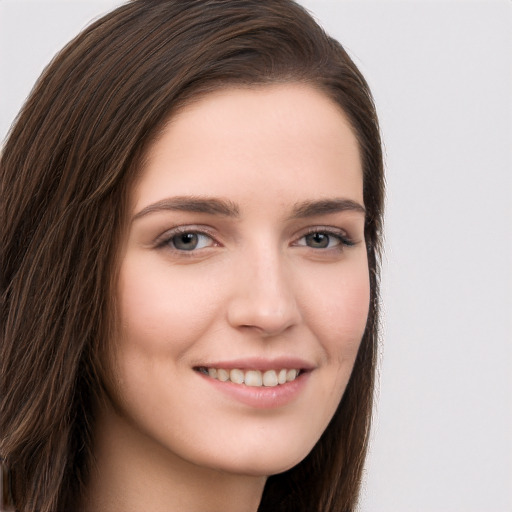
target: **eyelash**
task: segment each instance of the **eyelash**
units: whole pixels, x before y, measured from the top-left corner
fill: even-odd
[[[307,247],[316,250],[335,250],[342,251],[344,247],[351,247],[355,245],[355,242],[343,232],[332,228],[318,227],[313,227],[303,234],[293,242],[292,246]],[[200,247],[199,249],[193,248],[189,250],[177,248],[172,240],[176,237],[182,235],[193,235],[207,237],[211,239],[212,243],[208,247],[219,245],[212,233],[203,227],[185,226],[181,226],[168,231],[157,240],[155,246],[159,249],[167,248],[183,256],[193,256],[191,254],[207,247]],[[313,247],[298,242],[311,235],[323,235],[329,238],[329,246],[333,238],[339,241],[334,247]]]

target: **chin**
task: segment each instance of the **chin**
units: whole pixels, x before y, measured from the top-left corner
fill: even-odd
[[[218,461],[217,469],[223,472],[249,476],[270,476],[285,472],[298,464],[309,454],[315,443],[310,440],[300,442],[298,440],[294,443],[290,443],[282,442],[276,445],[275,443],[268,443],[245,450],[241,454],[239,450],[236,457],[228,460],[224,459]],[[207,461],[202,461],[202,466]]]

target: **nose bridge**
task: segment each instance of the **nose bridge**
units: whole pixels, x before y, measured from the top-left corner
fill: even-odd
[[[277,247],[272,248],[265,244],[253,250],[243,259],[235,291],[229,306],[228,317],[232,326],[238,328],[242,327],[254,329],[267,336],[277,335],[300,321],[300,314],[297,302],[291,273],[284,254]]]

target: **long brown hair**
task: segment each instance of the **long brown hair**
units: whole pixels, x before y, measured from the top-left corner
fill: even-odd
[[[359,142],[363,168],[364,201],[367,212],[365,229],[371,288],[371,302],[367,326],[348,387],[329,426],[310,454],[296,467],[268,479],[259,511],[336,512],[354,510],[367,448],[372,408],[378,325],[378,269],[383,202],[383,167],[377,116],[367,83],[340,44],[325,34],[305,10],[290,0],[132,0],[91,25],[62,50],[43,73],[18,117],[3,150],[0,169],[1,215],[1,362],[0,457],[6,461],[12,473],[12,495],[19,512],[71,510],[86,482],[92,449],[93,403],[102,396],[101,355],[115,329],[115,306],[113,302],[121,234],[126,214],[127,197],[146,149],[170,115],[187,101],[216,89],[232,85],[259,85],[278,82],[304,82],[321,90],[340,105],[350,121]]]

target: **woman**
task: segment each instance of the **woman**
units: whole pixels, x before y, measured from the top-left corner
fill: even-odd
[[[1,161],[3,238],[2,243],[2,440],[0,455],[10,469],[13,500],[19,511],[106,510],[341,511],[355,508],[370,426],[377,337],[378,259],[383,200],[382,158],[376,114],[366,82],[340,45],[328,37],[302,8],[290,1],[220,0],[206,1],[135,0],[113,11],[80,34],[54,60],[35,87],[6,142]]]

